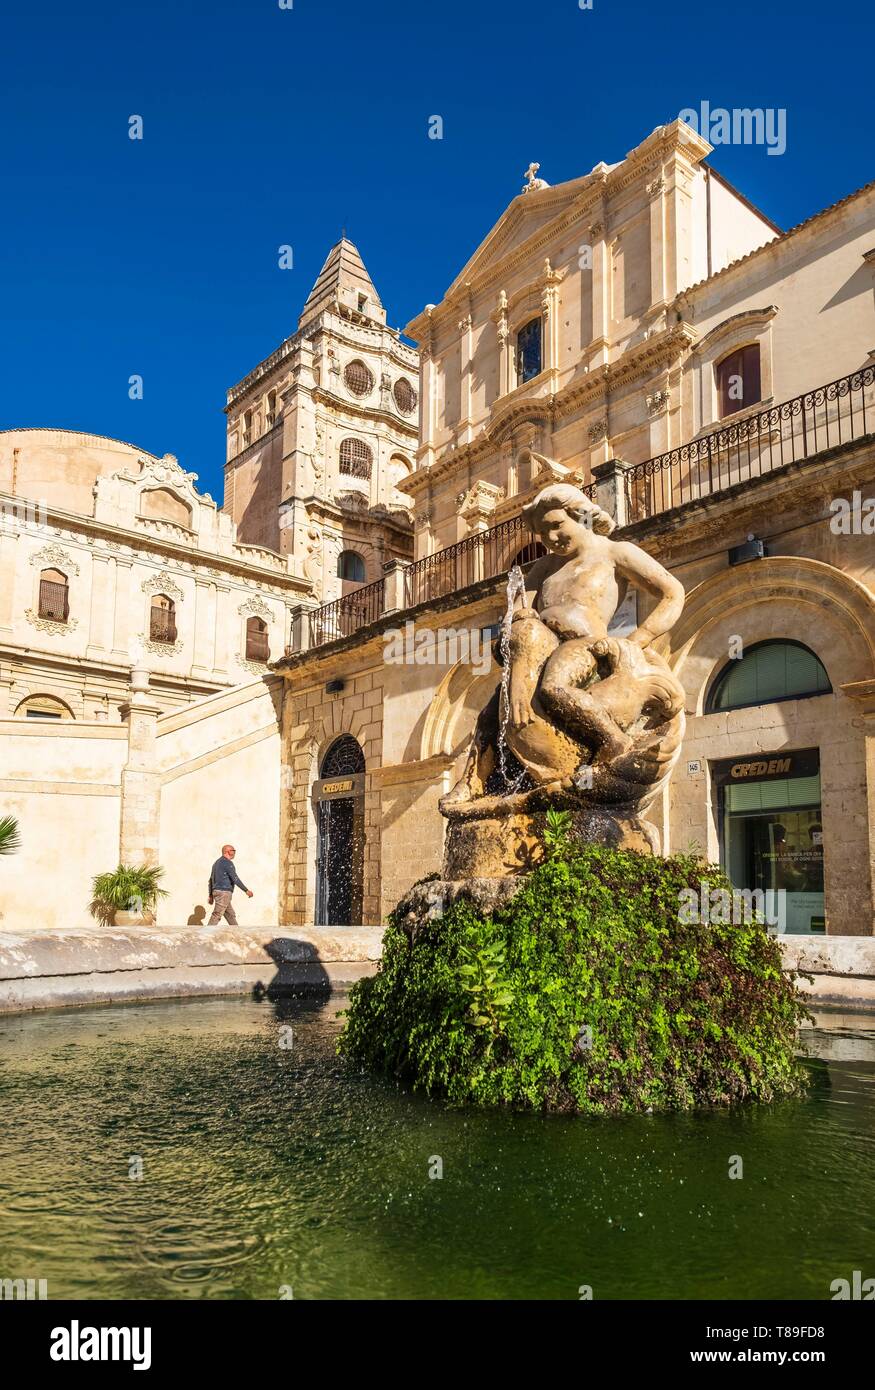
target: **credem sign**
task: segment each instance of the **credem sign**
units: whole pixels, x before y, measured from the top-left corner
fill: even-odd
[[[816,776],[819,771],[819,749],[809,749],[799,751],[771,753],[717,761],[712,766],[712,779],[718,786],[743,782]]]

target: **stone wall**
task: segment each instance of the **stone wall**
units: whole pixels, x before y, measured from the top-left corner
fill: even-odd
[[[160,924],[197,925],[209,915],[206,890],[209,872],[224,843],[236,844],[239,875],[256,894],[251,901],[237,892],[234,903],[243,925],[277,924],[280,876],[280,755],[281,683],[268,677],[203,700],[186,710],[161,716],[145,684],[131,691],[123,725],[0,721],[0,815],[16,815],[21,829],[22,849],[0,861],[0,931],[55,931],[88,926],[91,877],[122,862],[161,864],[169,896],[158,905]]]

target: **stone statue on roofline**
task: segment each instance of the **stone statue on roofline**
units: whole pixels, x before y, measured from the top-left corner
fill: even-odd
[[[658,832],[641,815],[660,790],[678,757],[684,730],[683,689],[652,644],[671,629],[683,611],[684,586],[635,543],[611,539],[615,521],[574,485],[559,482],[540,491],[523,513],[548,553],[530,566],[514,597],[504,644],[503,680],[480,715],[462,776],[439,806],[449,822],[443,878],[506,876],[531,869],[546,809],[571,809],[575,830],[582,839],[658,853]],[[628,637],[610,636],[609,625],[630,584],[657,600],[648,615]]]

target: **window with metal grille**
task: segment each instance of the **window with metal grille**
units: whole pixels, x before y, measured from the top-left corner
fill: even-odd
[[[49,569],[41,572],[39,594],[39,618],[66,623],[69,617],[69,593],[67,576],[60,571]]]
[[[393,393],[398,410],[405,414],[411,414],[416,407],[418,399],[417,393],[409,381],[405,378],[400,378],[394,383]]]
[[[341,473],[354,477],[365,479],[370,479],[371,475],[373,456],[370,447],[362,441],[354,438],[346,438],[341,442],[339,460]]]
[[[715,372],[721,418],[737,412],[761,401],[760,347],[753,343],[731,353],[716,365]]]
[[[177,639],[177,632],[175,620],[175,605],[171,599],[163,595],[156,595],[152,600],[150,612],[150,640],[157,642],[174,643]]]
[[[539,375],[542,369],[542,323],[540,318],[536,318],[524,325],[517,334],[516,346],[517,380],[519,385]]]
[[[344,373],[345,384],[350,392],[355,395],[361,397],[368,395],[371,391],[374,383],[372,375],[365,363],[357,359],[347,364]]]
[[[321,778],[326,778],[357,774],[365,771],[365,760],[363,752],[357,740],[350,735],[343,735],[332,744],[325,755],[321,770]]]
[[[269,639],[267,623],[260,618],[253,616],[248,619],[246,625],[246,659],[252,661],[265,662],[269,661]]]
[[[360,583],[365,583],[365,567],[363,559],[357,552],[347,550],[338,555],[337,574],[340,579]]]

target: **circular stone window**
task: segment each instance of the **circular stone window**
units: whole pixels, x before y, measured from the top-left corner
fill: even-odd
[[[347,364],[344,374],[345,384],[350,392],[359,397],[363,397],[369,394],[373,387],[373,376],[362,360],[355,360]]]
[[[397,408],[404,414],[411,414],[416,407],[418,399],[416,391],[406,378],[399,378],[394,385],[393,392]]]

